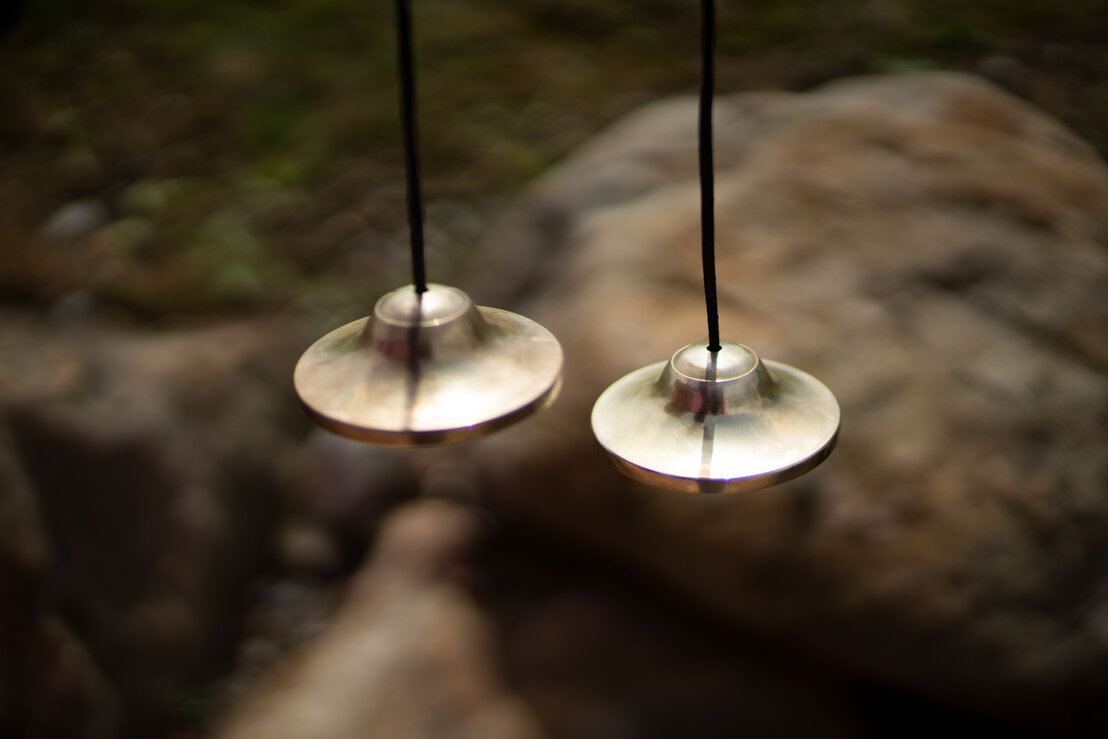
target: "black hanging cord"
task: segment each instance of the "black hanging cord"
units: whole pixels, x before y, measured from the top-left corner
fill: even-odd
[[[413,280],[417,294],[427,291],[424,257],[423,210],[417,143],[411,21],[408,0],[395,0],[397,22],[398,50],[402,126],[404,139],[407,182],[407,198]]]
[[[703,276],[709,334],[708,349],[711,353],[721,350],[716,284],[714,237],[714,190],[712,116],[714,77],[715,9],[714,0],[702,0],[702,82],[700,94],[698,137],[699,145],[699,162],[701,205]]]

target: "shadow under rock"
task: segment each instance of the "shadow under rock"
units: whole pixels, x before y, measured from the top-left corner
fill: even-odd
[[[501,667],[512,691],[525,702],[550,736],[559,739],[710,739],[739,736],[780,737],[899,737],[930,736],[969,731],[988,735],[1021,736],[1014,728],[940,707],[840,670],[771,637],[745,631],[695,609],[651,583],[575,543],[557,539],[517,520],[498,519],[473,553],[470,588],[496,630]]]

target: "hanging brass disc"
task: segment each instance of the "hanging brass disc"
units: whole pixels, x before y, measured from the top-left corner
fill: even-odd
[[[374,443],[407,446],[460,441],[488,434],[523,418],[553,402],[560,388],[563,356],[557,339],[541,325],[511,312],[473,305],[467,295],[456,288],[433,284],[421,295],[410,285],[388,293],[377,302],[373,315],[348,323],[318,340],[301,356],[294,373],[294,385],[307,414],[321,426],[342,435]]]
[[[660,488],[699,493],[738,492],[770,486],[796,477],[819,465],[833,450],[840,424],[840,407],[831,391],[810,375],[783,363],[762,360],[744,345],[725,342],[717,353],[708,351],[706,343],[692,344],[676,352],[668,362],[661,362],[636,370],[612,384],[596,401],[592,414],[593,432],[620,471],[637,480]]]

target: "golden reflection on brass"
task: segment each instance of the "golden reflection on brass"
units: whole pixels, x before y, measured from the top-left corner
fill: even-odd
[[[706,343],[691,344],[676,352],[671,359],[636,370],[612,384],[596,401],[592,414],[593,432],[620,471],[632,478],[660,488],[697,493],[742,492],[781,483],[809,471],[826,459],[834,448],[840,424],[840,407],[831,391],[811,375],[785,364],[760,358],[752,350],[740,344],[724,342],[719,352],[709,352]]]
[[[301,356],[294,373],[294,386],[307,413],[319,425],[338,434],[373,443],[401,446],[456,442],[485,435],[524,418],[553,402],[560,388],[563,359],[561,347],[553,335],[537,323],[508,311],[473,305],[467,295],[454,287],[432,284],[420,295],[410,284],[379,299],[372,315],[342,326],[317,341]]]

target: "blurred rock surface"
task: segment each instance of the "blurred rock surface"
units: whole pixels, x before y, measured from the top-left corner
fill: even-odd
[[[544,737],[583,739],[662,739],[675,736],[843,737],[861,735],[849,687],[810,665],[790,662],[790,657],[721,640],[718,626],[705,625],[652,594],[643,595],[597,562],[567,555],[564,543],[543,541],[524,531],[507,532],[465,505],[426,499],[401,507],[386,520],[372,556],[353,580],[329,630],[291,656],[234,711],[219,735],[225,739],[286,739],[372,737],[395,739],[526,739]]]
[[[616,378],[704,337],[694,99],[668,100],[649,106],[612,127],[539,182],[497,232],[466,289],[481,304],[512,305],[554,330],[565,346],[567,372],[562,399],[544,414],[457,453],[476,469],[485,502],[579,536],[733,620],[784,638],[899,689],[1028,728],[1058,733],[1108,730],[1108,490],[1108,171],[1091,149],[1055,121],[980,79],[959,74],[931,73],[843,80],[803,94],[772,92],[722,96],[716,102],[716,218],[721,321],[724,337],[811,372],[837,393],[845,418],[837,452],[820,469],[793,483],[744,496],[698,497],[652,490],[623,480],[609,465],[589,433],[589,411],[596,396]]]
[[[270,319],[160,332],[130,330],[90,321],[64,324],[6,311],[0,336],[0,473],[6,483],[0,493],[0,518],[6,534],[0,542],[0,578],[4,585],[4,637],[17,657],[0,666],[14,708],[3,717],[12,736],[156,736],[185,706],[196,683],[207,676],[235,633],[239,591],[267,551],[271,530],[282,505],[277,464],[304,425],[287,389],[296,343]]]
[[[88,236],[107,223],[109,219],[108,211],[102,202],[95,200],[81,200],[66,204],[51,215],[43,226],[41,232],[45,238],[60,240],[70,240]]]
[[[46,571],[50,560],[50,546],[44,532],[34,492],[15,455],[9,435],[0,430],[0,733],[6,736],[73,737],[77,739],[106,739],[114,734],[118,721],[113,690],[89,657],[82,643],[58,620],[50,602]]]
[[[382,534],[370,563],[353,581],[330,629],[285,663],[231,719],[221,735],[229,739],[313,737],[425,737],[489,739],[524,739],[541,736],[523,705],[506,693],[493,667],[491,635],[482,615],[451,580],[450,573],[476,533],[475,521],[463,511],[441,501],[404,509],[395,514]]]

